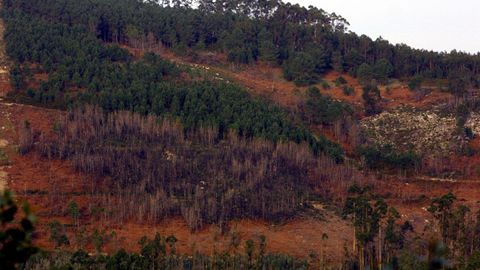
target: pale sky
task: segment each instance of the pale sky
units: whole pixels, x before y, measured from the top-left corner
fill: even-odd
[[[472,53],[480,52],[480,0],[285,0],[292,3],[298,3],[305,6],[312,5],[321,8],[330,13],[335,13],[341,15],[349,21],[350,25],[349,29],[360,35],[365,34],[374,39],[380,36],[394,44],[399,43],[404,43],[413,47],[418,48],[439,51],[448,51],[455,49]]]

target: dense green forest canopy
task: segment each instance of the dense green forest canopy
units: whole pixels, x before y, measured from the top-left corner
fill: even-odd
[[[311,6],[307,8],[276,0],[176,0],[172,1],[106,0],[46,0],[42,1],[22,0],[4,0],[8,7],[19,7],[28,14],[54,22],[60,22],[69,25],[81,25],[93,32],[103,41],[125,43],[135,41],[136,44],[156,43],[170,48],[200,50],[212,50],[224,52],[228,55],[229,60],[240,63],[249,63],[261,60],[277,63],[284,68],[286,78],[302,84],[315,83],[323,73],[333,69],[357,75],[358,68],[363,65],[363,70],[371,70],[378,80],[383,80],[387,77],[403,78],[419,75],[429,78],[447,78],[458,73],[472,85],[478,86],[480,69],[480,54],[473,55],[456,51],[448,52],[437,52],[415,49],[403,44],[394,45],[381,38],[374,40],[364,35],[360,36],[348,30],[348,21],[334,13],[330,14],[318,8]]]
[[[30,101],[50,106],[64,107],[87,103],[99,105],[106,111],[129,110],[144,114],[153,114],[181,119],[186,131],[202,127],[215,127],[218,131],[218,139],[222,139],[223,135],[230,129],[236,130],[242,137],[260,137],[275,141],[283,141],[308,142],[315,153],[325,153],[338,161],[342,160],[342,148],[322,137],[317,138],[307,130],[296,123],[284,110],[263,100],[251,97],[246,91],[231,83],[192,77],[191,71],[164,60],[151,53],[146,54],[143,58],[137,61],[131,58],[127,51],[115,45],[106,45],[99,40],[83,24],[73,24],[42,18],[43,10],[31,11],[29,2],[15,1],[3,12],[7,26],[5,37],[7,41],[7,53],[16,64],[11,72],[12,82],[16,91],[16,95]],[[62,1],[55,1],[46,5],[40,5],[46,12]],[[47,79],[38,81],[33,76],[40,73],[48,75]]]

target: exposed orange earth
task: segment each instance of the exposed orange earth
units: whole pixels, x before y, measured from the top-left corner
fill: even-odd
[[[33,206],[33,210],[39,218],[37,226],[37,242],[41,247],[52,248],[52,244],[48,240],[48,223],[53,220],[57,220],[65,224],[73,224],[66,209],[69,202],[74,201],[78,203],[83,217],[81,221],[90,232],[96,229],[103,229],[108,232],[115,231],[117,235],[117,241],[111,241],[107,248],[111,251],[121,247],[134,251],[138,250],[138,240],[143,236],[153,237],[157,231],[163,235],[175,235],[179,240],[177,249],[181,252],[190,253],[194,251],[210,254],[216,251],[234,251],[230,243],[233,231],[239,235],[242,243],[249,239],[257,239],[261,235],[266,235],[269,251],[275,252],[283,252],[298,256],[303,256],[312,253],[317,253],[323,248],[326,256],[330,261],[335,262],[343,252],[344,245],[351,246],[350,242],[352,230],[346,221],[334,216],[328,216],[327,221],[309,218],[294,220],[281,225],[273,225],[261,221],[247,220],[235,221],[230,224],[231,232],[222,236],[217,226],[208,226],[198,232],[192,232],[181,218],[174,218],[159,224],[145,224],[140,220],[134,220],[120,224],[112,224],[107,220],[90,216],[90,208],[95,207],[96,198],[90,191],[98,188],[102,181],[76,172],[68,161],[50,160],[41,157],[36,153],[31,153],[24,156],[17,154],[11,155],[12,164],[7,170],[9,175],[8,188],[12,189],[20,200],[26,200]],[[62,117],[63,112],[16,104],[8,105],[1,103],[0,110],[9,114],[12,118],[0,120],[0,125],[12,124],[18,127],[26,120],[30,122],[33,129],[47,133],[52,131],[54,123]],[[14,143],[17,141],[16,130],[12,129],[1,136]],[[68,226],[67,233],[74,240],[74,227]],[[323,233],[327,234],[331,240],[327,242],[321,240]],[[12,121],[8,124],[5,120]]]
[[[233,234],[238,234],[243,241],[263,235],[267,236],[267,249],[272,252],[282,252],[301,257],[307,257],[312,253],[324,253],[330,262],[341,262],[344,258],[344,247],[352,247],[353,231],[347,220],[342,220],[330,210],[323,210],[324,219],[306,218],[298,218],[279,225],[272,225],[259,220],[245,220],[235,221],[230,224],[230,231],[222,236],[216,226],[207,226],[199,232],[192,232],[181,218],[174,218],[159,224],[145,224],[140,220],[134,220],[120,224],[111,224],[107,219],[94,217],[90,214],[97,198],[92,194],[92,190],[102,185],[102,179],[98,179],[76,172],[68,161],[48,160],[33,152],[23,157],[14,151],[10,151],[11,166],[7,169],[9,176],[8,187],[16,193],[19,199],[29,201],[39,219],[37,243],[43,247],[52,248],[52,243],[48,241],[48,223],[53,220],[58,220],[65,224],[71,225],[72,221],[66,209],[69,202],[74,201],[79,204],[82,215],[81,222],[90,232],[94,229],[103,229],[108,232],[115,231],[118,239],[109,243],[108,250],[124,247],[129,250],[138,250],[138,240],[143,236],[153,237],[157,231],[163,235],[173,234],[179,239],[178,246],[179,251],[187,253],[198,251],[208,254],[218,251],[234,251],[230,243]],[[418,232],[433,222],[431,216],[425,209],[429,202],[428,198],[445,194],[450,191],[454,192],[461,201],[474,209],[478,208],[480,182],[443,182],[432,179],[424,179],[418,180],[395,176],[386,179],[372,180],[376,192],[386,196],[389,204],[395,206],[400,211],[403,220],[411,220]],[[194,62],[178,57],[167,51],[162,51],[161,56],[188,65],[199,65],[228,80],[233,80],[248,88],[251,93],[268,98],[289,109],[295,109],[301,101],[305,88],[297,88],[294,84],[283,79],[281,69],[262,64],[236,67],[226,65],[222,55],[211,56],[215,65]],[[10,117],[0,117],[0,127],[14,127],[0,132],[0,139],[8,140],[12,146],[18,143],[18,129],[26,119],[31,123],[33,130],[47,134],[53,131],[54,124],[65,114],[61,111],[16,104],[9,104],[4,101],[0,103],[0,112]],[[331,84],[333,89],[321,91],[335,98],[348,102],[356,106],[362,106],[361,89],[359,84],[352,76],[331,72],[323,78]],[[399,85],[388,91],[382,86],[382,96],[387,100],[385,104],[390,108],[403,104],[421,107],[448,100],[450,95],[436,91],[421,99],[417,99],[405,86]],[[335,87],[333,83],[341,74],[355,90],[355,95],[349,96],[344,95],[340,87]],[[68,235],[73,239],[75,230],[74,226],[67,226]],[[130,52],[139,57],[144,51],[129,48]],[[321,240],[324,233],[328,234],[328,240]],[[5,82],[1,89],[5,91],[9,83]],[[476,140],[471,143],[477,148],[480,143]],[[333,137],[329,132],[320,131],[329,137]],[[325,206],[318,205],[319,210]],[[473,158],[480,161],[479,156]],[[338,186],[338,190],[346,188]]]
[[[229,64],[226,60],[226,56],[219,53],[201,53],[194,59],[191,57],[181,57],[176,55],[170,50],[163,48],[158,48],[151,50],[164,58],[182,64],[202,68],[218,74],[227,79],[231,79],[247,88],[253,94],[265,97],[275,102],[284,107],[295,109],[302,100],[302,96],[307,87],[297,87],[295,84],[284,79],[282,69],[262,62],[247,65]],[[402,105],[407,105],[422,108],[448,101],[454,98],[449,93],[438,91],[434,91],[424,96],[420,96],[409,90],[407,86],[398,82],[389,86],[390,90],[385,86],[380,87],[381,95],[384,100],[384,104],[386,108],[392,108]],[[357,79],[347,74],[332,71],[323,76],[323,80],[329,83],[331,88],[327,90],[323,89],[321,84],[314,85],[323,93],[336,99],[347,102],[355,106],[362,107],[362,88]],[[349,96],[343,93],[343,86],[335,86],[334,81],[341,76],[347,81],[346,86],[354,87],[355,93]],[[122,45],[121,47],[127,49],[134,57],[138,58],[142,57],[147,50],[133,48],[128,46]]]
[[[38,229],[38,242],[41,246],[51,248],[52,244],[48,240],[48,223],[52,220],[58,220],[66,224],[72,223],[66,210],[68,203],[73,200],[78,203],[84,216],[81,223],[91,230],[98,228],[116,232],[118,240],[111,242],[108,247],[110,251],[121,246],[132,251],[138,249],[137,240],[144,235],[153,237],[156,232],[166,235],[174,234],[179,240],[179,251],[188,253],[196,250],[208,254],[217,251],[227,250],[232,251],[231,242],[232,233],[238,233],[241,239],[256,239],[260,235],[266,235],[268,243],[268,251],[281,252],[303,257],[311,253],[319,253],[322,248],[330,262],[340,262],[344,254],[344,246],[350,247],[353,232],[347,221],[339,218],[327,211],[325,221],[308,218],[293,220],[284,224],[275,226],[261,221],[245,220],[234,222],[230,225],[232,231],[222,236],[216,226],[208,226],[199,232],[192,233],[183,220],[176,218],[156,225],[144,224],[140,221],[132,221],[121,224],[109,224],[108,220],[96,219],[89,216],[89,208],[94,205],[95,198],[88,193],[100,179],[95,179],[75,172],[69,162],[48,160],[32,153],[25,156],[16,155],[12,157],[12,166],[7,170],[11,178],[7,185],[21,198],[30,202],[39,218]],[[479,193],[474,191],[480,186],[476,183],[451,183],[416,181],[406,181],[393,178],[373,182],[378,192],[390,197],[388,202],[398,208],[405,219],[411,220],[419,231],[432,220],[425,208],[429,202],[416,200],[423,195],[428,197],[442,195],[450,190],[472,207],[476,207],[476,203],[480,198]],[[34,129],[47,133],[52,131],[53,125],[63,114],[59,111],[14,104],[10,106],[2,103],[0,109],[12,116],[10,120],[14,126],[19,127],[25,119],[30,121]],[[12,129],[4,136],[15,143],[17,135]],[[74,228],[68,227],[69,236],[73,238]],[[328,240],[322,240],[323,232],[329,236]]]

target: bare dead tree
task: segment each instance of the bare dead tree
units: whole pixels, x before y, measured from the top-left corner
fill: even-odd
[[[54,139],[42,135],[38,145],[39,153],[48,158],[70,159],[78,171],[107,179],[108,190],[97,190],[101,205],[106,209],[105,221],[116,222],[133,219],[155,223],[167,217],[181,215],[193,230],[212,223],[223,224],[229,220],[237,218],[261,218],[267,220],[279,220],[291,217],[307,206],[312,193],[329,198],[341,189],[346,190],[353,178],[359,180],[364,177],[348,165],[339,165],[328,157],[315,157],[307,145],[290,142],[274,143],[260,139],[246,139],[228,131],[226,138],[220,139],[217,128],[204,127],[185,133],[183,126],[175,121],[121,111],[107,114],[95,107],[86,107],[69,113],[63,121]]]

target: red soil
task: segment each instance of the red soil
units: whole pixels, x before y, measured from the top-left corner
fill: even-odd
[[[198,67],[209,70],[220,75],[226,79],[231,79],[239,83],[245,87],[253,94],[265,97],[287,108],[295,109],[304,97],[302,97],[307,87],[298,87],[292,82],[286,81],[283,77],[283,72],[281,68],[260,62],[254,64],[244,65],[237,65],[228,63],[224,54],[218,53],[200,53],[196,58],[188,57],[181,57],[176,55],[170,50],[161,48],[153,51],[164,58],[180,64]],[[402,105],[407,105],[422,108],[450,100],[453,98],[450,94],[435,90],[425,96],[421,96],[409,90],[407,86],[398,82],[391,85],[380,87],[381,94],[385,108],[393,108]],[[362,88],[357,79],[347,74],[332,71],[323,76],[323,80],[329,83],[331,87],[329,90],[322,89],[321,84],[314,85],[321,90],[321,92],[334,98],[351,104],[357,107],[363,108],[362,92]],[[334,81],[341,76],[347,81],[346,86],[354,87],[355,93],[347,97],[343,92],[343,86],[335,86]],[[122,47],[128,50],[134,57],[139,58],[148,50],[137,49],[122,45]]]
[[[231,250],[230,243],[231,235],[221,236],[215,226],[208,226],[199,232],[192,233],[181,219],[173,219],[157,225],[142,224],[142,221],[133,221],[123,224],[112,224],[96,220],[88,215],[88,208],[94,204],[96,198],[89,194],[93,184],[91,177],[76,173],[68,162],[47,160],[33,153],[23,156],[16,155],[12,157],[13,165],[8,171],[10,175],[9,187],[15,191],[20,197],[30,202],[39,217],[38,230],[38,243],[45,247],[52,247],[48,240],[47,223],[55,219],[67,224],[71,224],[65,209],[69,202],[73,200],[79,204],[84,217],[81,223],[86,225],[90,232],[94,228],[102,228],[108,231],[115,230],[118,236],[118,241],[110,243],[109,249],[114,249],[119,246],[134,250],[138,247],[137,240],[144,235],[151,237],[157,232],[166,235],[175,234],[179,240],[179,252],[191,252],[194,246],[196,250],[209,254],[216,250]],[[329,216],[326,222],[310,219],[302,219],[291,221],[284,225],[274,226],[259,221],[245,220],[231,223],[232,231],[237,232],[243,241],[264,234],[267,238],[269,250],[273,252],[279,251],[298,256],[305,256],[312,252],[318,252],[323,246],[328,258],[333,262],[341,260],[344,246],[350,247],[352,231],[346,222],[334,216]],[[397,180],[391,180],[387,183],[383,180],[376,185],[380,191],[393,186],[396,192],[390,202],[408,214],[406,218],[418,221],[417,227],[424,225],[421,221],[429,216],[422,208],[423,204],[405,204],[404,201],[413,200],[423,194],[432,195],[440,195],[450,190],[468,201],[473,202],[480,198],[472,192],[472,188],[464,185],[416,182],[407,185]],[[24,120],[29,120],[35,130],[50,132],[54,123],[64,114],[58,111],[19,105],[8,106],[2,105],[1,109],[11,114],[13,124],[18,127]],[[15,132],[10,132],[6,138],[15,142],[16,138]],[[321,237],[324,232],[329,235],[329,241],[322,241]],[[69,235],[73,238],[73,229],[69,227]]]
[[[234,81],[245,87],[251,94],[263,97],[291,111],[298,111],[300,105],[304,100],[307,87],[298,87],[292,82],[286,81],[283,77],[282,69],[265,63],[260,62],[248,65],[239,65],[228,63],[224,54],[218,53],[200,53],[195,57],[188,56],[182,57],[175,55],[172,51],[165,48],[157,48],[152,51],[169,60],[180,64],[202,69],[228,80]],[[331,88],[326,90],[322,88],[321,84],[315,85],[323,94],[328,95],[335,99],[346,102],[353,105],[357,110],[357,117],[363,117],[363,109],[362,88],[357,79],[347,74],[333,71],[326,74],[322,79],[327,82]],[[427,107],[449,99],[451,95],[437,91],[435,91],[424,97],[418,97],[406,87],[397,83],[396,85],[390,86],[391,90],[387,91],[387,87],[383,86],[380,88],[383,99],[382,105],[387,109],[393,108],[402,105],[408,105],[421,108]],[[354,147],[344,138],[337,138],[329,127],[318,127],[313,126],[309,127],[317,134],[321,134],[338,143],[345,149],[347,153],[352,153]],[[346,86],[353,87],[355,92],[350,96],[343,94],[343,86],[335,86],[334,81],[341,76],[347,81]],[[133,48],[128,46],[122,45],[121,47],[127,49],[134,57],[138,58],[142,57],[147,50]]]
[[[138,240],[143,236],[153,237],[157,231],[163,235],[175,235],[179,240],[177,249],[181,252],[189,253],[195,250],[211,255],[214,251],[233,251],[230,246],[231,232],[236,232],[243,241],[239,250],[243,250],[243,242],[249,239],[257,239],[261,234],[267,237],[268,250],[272,252],[283,252],[304,258],[313,252],[318,252],[323,247],[327,258],[333,262],[340,262],[344,244],[351,247],[349,240],[352,232],[347,222],[333,216],[328,217],[328,222],[314,219],[300,219],[276,226],[259,221],[247,220],[232,222],[231,231],[225,235],[221,235],[216,226],[208,226],[199,232],[193,233],[182,219],[175,218],[156,225],[145,224],[140,220],[134,220],[121,224],[112,224],[106,220],[91,216],[89,210],[99,200],[89,191],[100,187],[103,179],[96,179],[76,172],[68,161],[50,160],[40,157],[37,153],[32,153],[22,156],[14,152],[9,156],[13,164],[7,170],[9,175],[8,188],[13,190],[19,200],[25,200],[29,202],[39,219],[37,225],[37,244],[46,248],[53,248],[52,243],[48,241],[48,223],[55,219],[68,226],[67,233],[74,244],[74,230],[71,218],[68,217],[67,206],[71,201],[75,201],[79,206],[83,217],[80,222],[90,233],[95,229],[105,230],[108,232],[115,231],[118,236],[116,241],[111,241],[107,248],[111,251],[120,247],[126,248],[132,251],[138,251]],[[10,115],[9,119],[4,118],[0,124],[15,126],[2,135],[2,139],[7,139],[12,144],[17,143],[18,128],[26,119],[30,122],[33,129],[47,133],[52,132],[53,124],[63,116],[63,112],[28,106],[13,104],[9,106],[0,103],[0,110]],[[330,241],[324,243],[321,239],[323,233],[329,234]]]
[[[293,82],[289,82],[284,79],[281,68],[268,65],[264,63],[260,63],[249,65],[235,65],[227,63],[225,55],[218,53],[201,53],[194,59],[190,57],[179,57],[168,49],[163,48],[154,51],[165,58],[178,63],[203,68],[235,81],[247,88],[253,94],[268,98],[282,106],[295,111],[302,100],[306,87],[296,87]],[[436,89],[435,82],[426,82],[431,91],[425,95],[410,90],[404,83],[396,81],[388,86],[380,86],[383,108],[390,109],[405,105],[420,108],[427,108],[450,101],[454,98],[451,94]],[[331,71],[322,78],[330,84],[330,89],[324,90],[320,84],[316,85],[323,93],[339,100],[352,104],[361,111],[363,109],[362,88],[357,79],[347,74]],[[464,173],[468,178],[480,179],[480,153],[472,157],[453,157],[449,166],[458,171]],[[341,144],[348,154],[353,150],[351,145],[347,142],[334,136],[332,130],[327,127],[311,127],[315,132]],[[345,95],[342,90],[343,86],[337,87],[334,82],[340,75],[347,81],[346,85],[354,88],[355,92],[352,96]],[[131,48],[127,46],[122,46],[127,49],[136,57],[141,57],[145,50]],[[472,144],[480,152],[480,138],[477,144],[475,139]],[[357,116],[362,117],[362,112]]]
[[[454,98],[452,95],[448,93],[435,90],[424,96],[422,96],[415,92],[410,90],[408,87],[403,84],[398,82],[395,82],[387,86],[383,85],[379,87],[380,89],[381,96],[383,100],[382,104],[385,109],[391,109],[399,106],[406,105],[418,108],[427,108],[437,104],[444,103]],[[362,87],[358,80],[349,75],[333,71],[327,74],[324,78],[332,87],[331,91],[330,89],[321,91],[335,98],[359,107],[363,107],[362,91]],[[334,81],[341,76],[347,81],[346,85],[354,88],[355,94],[348,96],[344,95],[342,87],[334,87]]]
[[[455,170],[461,172],[467,179],[471,179],[480,180],[480,137],[477,135],[474,139],[469,142],[469,145],[474,152],[473,156],[456,156],[451,158],[451,167]]]
[[[305,257],[312,253],[318,253],[323,248],[328,260],[335,263],[343,259],[344,246],[350,247],[353,232],[347,222],[327,212],[326,221],[311,219],[297,219],[282,225],[275,226],[260,221],[244,220],[231,223],[231,232],[222,236],[216,226],[208,226],[198,232],[192,233],[183,220],[178,218],[169,220],[157,225],[145,224],[140,220],[134,220],[121,224],[112,224],[105,220],[92,217],[88,214],[97,199],[88,192],[98,187],[96,183],[101,183],[101,179],[95,179],[75,172],[69,162],[44,159],[33,153],[25,156],[15,155],[11,157],[13,164],[7,171],[10,175],[9,188],[13,189],[18,196],[33,205],[35,213],[39,216],[37,244],[50,249],[52,245],[48,240],[48,222],[58,220],[65,224],[73,224],[66,211],[67,204],[73,200],[79,204],[83,217],[81,221],[90,232],[94,229],[104,229],[108,232],[115,231],[118,236],[116,241],[111,241],[107,248],[111,250],[121,247],[137,251],[137,241],[143,236],[153,237],[156,232],[166,235],[174,234],[179,239],[178,246],[179,251],[188,253],[195,250],[208,254],[218,251],[228,250],[232,251],[230,244],[232,232],[238,233],[243,241],[263,235],[267,236],[268,250],[272,252],[282,252],[301,257]],[[474,207],[480,196],[476,190],[480,184],[474,183],[448,183],[417,181],[406,182],[394,178],[372,182],[377,192],[389,196],[388,203],[398,208],[406,221],[411,219],[419,233],[431,220],[431,215],[421,208],[427,206],[428,200],[418,201],[422,194],[428,197],[443,195],[451,190],[468,205]],[[25,120],[29,119],[34,129],[48,132],[63,113],[58,111],[19,105],[7,106],[1,104],[0,109],[12,115],[12,123],[17,127]],[[13,129],[6,137],[14,143],[16,140],[16,134]],[[69,225],[68,232],[70,238],[74,239],[74,229]],[[322,240],[323,232],[329,236],[328,241]]]
[[[353,230],[347,225],[346,221],[340,220],[339,218],[331,217],[328,222],[324,222],[310,219],[292,221],[282,225],[272,225],[258,221],[246,220],[232,222],[230,232],[222,236],[216,226],[208,226],[199,232],[192,233],[182,220],[174,219],[155,226],[130,224],[128,231],[124,230],[120,231],[118,235],[121,237],[138,239],[144,235],[152,235],[157,232],[163,235],[169,235],[173,234],[180,239],[178,243],[178,247],[181,252],[190,253],[196,249],[201,252],[207,254],[213,254],[214,250],[221,251],[232,251],[231,240],[233,234],[237,232],[242,243],[239,250],[243,251],[243,242],[249,239],[257,240],[259,236],[264,235],[267,240],[267,247],[270,252],[280,252],[293,255],[293,256],[305,258],[313,253],[319,255],[319,251],[323,248],[325,253],[331,262],[339,262],[345,246],[350,247]],[[325,232],[329,237],[329,241],[322,240],[322,236]],[[134,245],[130,249],[134,249],[138,246]]]
[[[116,230],[118,241],[112,241],[109,250],[121,247],[137,251],[137,241],[143,236],[153,237],[156,232],[166,235],[174,234],[179,239],[178,248],[180,252],[191,252],[195,250],[210,254],[215,251],[232,250],[229,244],[232,231],[237,232],[243,241],[263,235],[267,236],[268,250],[274,252],[282,252],[301,257],[306,257],[312,252],[320,253],[322,247],[330,261],[337,262],[343,259],[343,246],[351,247],[352,230],[347,221],[342,220],[326,211],[326,221],[311,219],[296,219],[281,225],[274,226],[261,221],[245,220],[232,222],[230,233],[222,236],[215,226],[208,226],[199,232],[192,233],[181,219],[175,218],[156,225],[145,224],[140,220],[134,220],[121,224],[111,224],[107,221],[89,216],[90,210],[97,199],[89,192],[103,181],[76,172],[69,162],[48,160],[33,153],[23,156],[11,152],[12,166],[7,170],[10,176],[8,187],[16,192],[19,198],[30,202],[39,218],[37,226],[39,232],[37,241],[41,246],[51,248],[52,244],[48,241],[47,224],[54,219],[66,224],[72,223],[66,212],[67,204],[73,200],[79,204],[83,218],[81,222],[90,232],[94,229]],[[422,194],[428,198],[441,195],[451,191],[464,203],[474,208],[480,199],[479,187],[480,183],[471,182],[451,183],[417,180],[406,181],[395,178],[372,181],[375,191],[388,196],[388,203],[398,208],[404,220],[412,220],[419,233],[431,219],[431,215],[422,208],[428,204],[428,200],[421,199]],[[209,70],[233,79],[246,86],[253,93],[267,97],[288,108],[295,108],[302,99],[303,88],[298,89],[290,82],[283,80],[280,69],[269,67],[263,63],[251,66],[222,68],[217,66],[208,66]],[[64,112],[15,104],[10,106],[0,102],[0,112],[10,114],[10,119],[4,118],[0,119],[0,125],[18,127],[27,119],[35,131],[52,132],[54,123],[62,116]],[[389,99],[389,106],[397,106],[403,103],[418,106],[426,106],[447,97],[442,93],[435,92],[421,100],[417,101],[410,91],[404,87],[393,88],[390,95],[382,88],[382,96]],[[361,93],[359,83],[349,75],[342,74],[349,84],[355,87],[357,93],[353,96],[345,96],[339,87],[323,91],[333,97],[361,106]],[[0,133],[2,139],[6,139],[13,144],[18,141],[17,128],[12,128]],[[182,63],[194,64],[165,51],[162,56]],[[325,79],[330,82],[334,81],[340,74],[333,72],[326,75]],[[144,51],[129,48],[138,58]],[[74,229],[69,227],[68,232],[73,240]],[[327,241],[321,240],[324,232],[330,237]],[[480,146],[480,141],[473,141],[471,145]],[[222,62],[222,55],[213,58]],[[330,137],[330,133],[322,131]]]
[[[0,78],[0,97],[4,97],[11,89],[11,85],[9,81],[8,80],[4,80]]]
[[[199,60],[194,61],[189,57],[180,57],[176,55],[169,50],[165,49],[159,49],[154,51],[164,58],[174,62],[203,69],[219,75],[226,79],[235,81],[248,89],[252,93],[269,99],[287,108],[295,108],[301,100],[300,93],[305,89],[295,87],[294,84],[283,79],[281,68],[273,67],[264,63],[259,63],[247,65],[240,65],[228,64],[224,55],[216,53],[200,54]],[[134,57],[139,58],[143,56],[146,50],[138,49],[126,46],[121,46],[129,51]]]
[[[413,92],[407,87],[403,85],[392,85],[389,91],[387,91],[387,87],[381,87],[381,94],[384,99],[387,99],[386,108],[394,108],[399,106],[406,105],[411,106],[417,108],[428,108],[434,105],[445,103],[453,99],[452,95],[448,93],[439,91],[433,91],[425,96],[421,96],[417,93]]]
[[[346,102],[358,107],[363,108],[362,92],[362,88],[359,82],[353,77],[347,74],[340,73],[335,71],[332,71],[325,75],[323,79],[328,82],[331,88],[327,90],[323,90],[320,84],[316,86],[321,89],[323,94],[329,95],[333,98]],[[339,87],[335,86],[334,81],[341,76],[347,81],[346,86],[352,87],[355,91],[352,95],[348,96],[343,93],[343,86]]]

